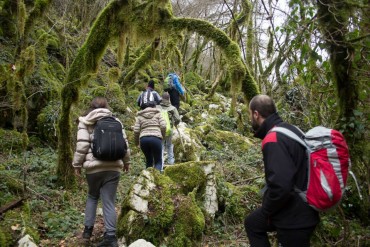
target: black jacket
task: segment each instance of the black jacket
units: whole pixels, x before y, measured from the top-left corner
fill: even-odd
[[[177,108],[178,109],[179,109],[180,103],[180,93],[176,90],[178,89],[173,88],[166,91],[169,93],[170,97],[171,104]]]
[[[262,206],[262,212],[270,219],[271,223],[277,227],[289,229],[310,227],[316,225],[319,221],[319,214],[299,197],[294,190],[294,185],[302,190],[306,190],[307,176],[307,156],[304,147],[295,141],[287,137],[280,133],[272,132],[268,131],[275,126],[285,127],[294,132],[299,136],[302,134],[293,126],[287,123],[283,122],[277,113],[267,117],[254,136],[262,139],[262,149],[264,164],[267,189],[264,194]]]

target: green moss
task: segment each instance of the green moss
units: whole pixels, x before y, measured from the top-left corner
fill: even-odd
[[[156,39],[156,40],[151,43],[153,44],[148,45],[144,50],[139,57],[135,62],[132,67],[126,75],[123,80],[123,85],[127,84],[133,78],[135,74],[152,60],[154,56],[155,51],[157,48],[159,44],[159,39]]]
[[[198,126],[195,131],[198,135],[200,139],[207,143],[208,147],[209,148],[217,150],[222,151],[230,149],[241,154],[245,153],[250,147],[252,144],[249,139],[241,135],[234,132],[219,130],[215,129],[209,125],[204,126]]]
[[[16,194],[21,195],[23,192],[23,185],[20,180],[14,179],[10,177],[6,176],[4,177],[3,178],[3,182],[7,188],[9,192],[13,193],[11,194]]]
[[[180,206],[177,208],[175,221],[173,232],[169,237],[169,246],[194,246],[200,238],[205,228],[205,218],[201,210],[196,203],[195,198],[193,193],[189,193],[189,196],[178,196],[176,199]]]
[[[0,127],[0,141],[1,139],[0,146],[0,150],[2,150],[2,153],[5,154],[8,152],[19,152],[23,150],[22,143],[22,134],[14,130],[9,130],[1,129]]]
[[[143,235],[146,235],[145,226],[147,222],[147,218],[144,218],[144,216],[138,213],[133,210],[131,210],[124,214],[121,214],[118,220],[117,229],[117,236],[125,236],[126,239],[128,243],[134,242],[134,241],[138,239],[143,238]]]
[[[29,32],[30,32],[36,21],[36,20],[44,14],[48,6],[50,5],[51,1],[52,0],[36,0],[34,4],[34,7],[28,15],[28,17],[25,24],[25,28],[24,35],[27,36]]]
[[[184,194],[187,194],[192,191],[196,188],[205,186],[206,181],[206,177],[202,169],[201,164],[203,163],[191,162],[183,163],[179,165],[175,165],[169,166],[165,169],[165,175],[169,177],[181,187]]]
[[[227,217],[233,218],[239,220],[237,221],[242,221],[246,214],[246,209],[245,205],[242,204],[243,193],[236,187],[230,183],[218,181],[217,185],[218,199],[219,207],[224,208],[224,212]]]
[[[18,31],[21,37],[23,37],[24,33],[26,18],[27,14],[26,11],[26,7],[23,1],[20,1],[18,4],[18,14],[17,18],[18,24],[17,22],[18,30]]]
[[[4,247],[8,247],[13,246],[13,243],[11,234],[7,231],[3,230],[2,226],[0,229],[0,246]]]
[[[148,201],[148,214],[143,214],[136,212],[130,208],[129,195],[122,205],[122,211],[118,221],[118,236],[125,236],[128,244],[140,238],[145,239],[157,246],[163,245],[172,246],[195,246],[201,237],[205,227],[205,219],[201,209],[196,200],[199,188],[205,185],[205,176],[202,167],[208,165],[208,162],[191,162],[169,167],[165,169],[165,174],[161,174],[156,170],[151,168],[147,170],[153,177],[153,181],[156,186],[150,190],[149,194],[146,198]],[[150,180],[149,178],[143,179],[143,174],[137,179],[144,189]],[[181,181],[181,170],[186,182]],[[134,191],[130,191],[130,194]]]
[[[56,101],[51,101],[47,106],[42,109],[40,113],[37,117],[37,128],[40,135],[42,139],[50,145],[52,146],[56,146],[57,144],[57,130],[56,125],[58,120],[59,114],[59,106],[60,102]]]

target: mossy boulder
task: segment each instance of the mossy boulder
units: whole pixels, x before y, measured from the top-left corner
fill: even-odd
[[[119,237],[124,236],[129,244],[140,238],[149,241],[157,246],[163,245],[170,246],[197,246],[205,229],[205,220],[209,215],[209,201],[213,200],[217,203],[216,193],[213,194],[212,199],[208,197],[207,192],[216,190],[214,175],[215,164],[212,162],[189,162],[175,165],[168,166],[163,174],[152,168],[143,171],[130,189],[128,195],[122,205],[122,210],[118,220],[118,228],[117,233]],[[214,214],[214,209],[218,207],[213,206],[210,213]],[[208,187],[213,185],[213,190]],[[183,173],[184,179],[180,178]]]
[[[209,149],[218,150],[224,152],[231,150],[235,153],[236,151],[241,154],[246,153],[252,144],[252,142],[246,137],[234,132],[227,131],[215,129],[212,125],[203,125],[195,128],[194,132],[198,134],[198,139],[202,140],[202,144],[205,145]]]
[[[196,188],[200,186],[203,188],[206,182],[206,175],[203,171],[201,166],[197,165],[196,164],[195,166],[193,162],[188,162],[186,163],[182,163],[181,166],[168,166],[165,170],[165,175],[169,176],[177,185],[179,185],[182,190],[183,194],[187,194],[191,192]]]
[[[205,149],[201,143],[197,135],[192,129],[188,128],[185,123],[181,122],[174,131],[172,142],[174,146],[174,151],[175,159],[177,163],[182,162],[193,161],[197,161],[201,160],[202,155],[205,151]]]

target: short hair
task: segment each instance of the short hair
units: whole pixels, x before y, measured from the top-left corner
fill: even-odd
[[[259,114],[264,118],[266,118],[273,114],[277,112],[275,104],[271,97],[270,97],[266,95],[255,95],[251,100],[249,104],[249,107],[252,112],[254,111],[258,111]]]
[[[148,87],[152,87],[150,88],[154,89],[154,83],[155,85],[154,80],[150,79],[152,80],[149,80],[148,85]]]

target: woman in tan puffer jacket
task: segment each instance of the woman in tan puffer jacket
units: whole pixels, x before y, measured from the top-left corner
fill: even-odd
[[[162,159],[162,140],[165,135],[166,129],[166,122],[162,116],[160,109],[155,108],[156,106],[155,102],[149,102],[147,107],[137,113],[135,127],[134,125],[135,144],[139,145],[145,156],[146,160],[146,168],[153,167],[161,172],[163,168]]]
[[[96,216],[96,211],[99,198],[102,198],[105,229],[105,236],[103,241],[97,246],[118,246],[116,235],[116,224],[117,218],[115,208],[116,193],[121,171],[128,171],[130,164],[130,152],[125,132],[122,128],[122,134],[127,145],[127,152],[123,159],[112,161],[105,161],[99,160],[93,156],[92,150],[91,146],[94,128],[97,121],[104,117],[111,117],[112,113],[108,108],[108,104],[106,99],[102,97],[98,97],[92,100],[90,108],[85,116],[79,117],[76,150],[72,164],[75,169],[75,175],[81,176],[81,168],[85,168],[88,187],[88,196],[85,211],[85,228],[83,234],[83,239],[88,239],[92,236],[93,228]]]

